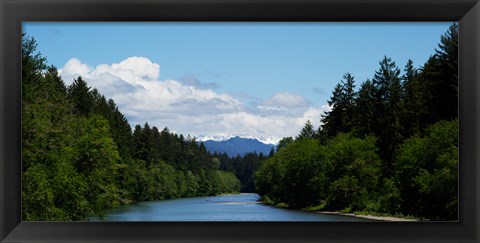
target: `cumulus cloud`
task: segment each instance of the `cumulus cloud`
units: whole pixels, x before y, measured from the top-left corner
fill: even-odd
[[[269,116],[278,116],[293,117],[297,117],[301,118],[306,111],[312,107],[311,103],[303,97],[299,95],[293,94],[289,92],[278,92],[268,99],[262,101],[256,104],[256,108],[255,113],[260,113]]]
[[[103,64],[93,67],[75,58],[70,59],[59,71],[66,84],[70,84],[79,76],[85,79],[89,85],[96,88],[108,98],[113,98],[121,110],[127,117],[131,125],[148,123],[161,129],[168,126],[171,131],[199,137],[206,136],[215,136],[220,134],[241,135],[259,138],[264,141],[277,142],[283,137],[296,135],[308,119],[317,127],[323,113],[329,110],[328,105],[320,107],[313,107],[310,102],[301,96],[287,92],[280,92],[265,100],[260,100],[247,94],[237,95],[217,92],[212,89],[219,86],[214,83],[203,83],[190,74],[178,80],[160,80],[160,65],[144,57],[130,57],[118,63],[110,64]]]
[[[78,77],[79,76],[86,76],[91,72],[92,68],[86,64],[82,63],[79,59],[75,58],[72,58],[64,65],[62,69],[58,70],[61,75],[65,83],[69,85],[73,82],[73,79]]]
[[[269,99],[266,100],[261,103],[261,106],[272,107],[280,107],[287,108],[305,107],[309,105],[310,105],[308,101],[301,96],[297,95],[287,92],[279,92]]]

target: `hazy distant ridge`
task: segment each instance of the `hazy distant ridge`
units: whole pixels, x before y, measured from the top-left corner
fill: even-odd
[[[212,153],[216,152],[221,153],[227,153],[230,157],[235,156],[238,154],[243,155],[247,153],[256,151],[258,153],[262,152],[263,154],[268,155],[274,145],[270,144],[266,144],[261,142],[256,139],[248,138],[242,138],[237,136],[231,138],[227,140],[221,141],[208,140],[203,142],[207,150]]]

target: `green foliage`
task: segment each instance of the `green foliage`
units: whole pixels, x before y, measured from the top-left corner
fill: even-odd
[[[364,136],[372,134],[375,130],[375,124],[374,122],[377,117],[376,110],[376,106],[375,97],[376,89],[371,80],[367,80],[361,84],[360,89],[357,94],[357,98],[354,103],[353,114],[354,132],[360,136]]]
[[[275,207],[280,208],[289,208],[289,205],[284,203],[278,203],[274,205]]]
[[[307,120],[307,121],[302,129],[300,133],[297,137],[296,139],[314,138],[316,135],[315,129],[310,121],[311,120]]]
[[[233,172],[240,181],[241,185],[240,192],[255,192],[256,183],[254,179],[254,175],[260,166],[267,157],[262,153],[258,154],[255,152],[245,154],[243,157],[238,155],[232,158],[228,157],[227,154],[218,154],[214,153],[214,159],[217,158],[221,163],[219,168],[224,171]],[[269,153],[273,156],[273,152]]]
[[[353,200],[357,200],[358,199],[363,201],[362,195],[366,194],[365,188],[360,188],[358,179],[355,177],[346,175],[332,182],[329,186],[329,191],[330,197],[328,201],[331,206],[340,209],[350,208],[350,204],[354,204]]]
[[[375,140],[371,137],[364,139],[355,138],[345,134],[340,134],[326,145],[321,145],[316,139],[306,139],[296,140],[279,151],[275,155],[264,162],[256,174],[257,186],[257,192],[261,195],[267,195],[275,203],[283,202],[295,208],[303,208],[323,204],[331,209],[341,209],[346,207],[365,208],[365,203],[371,199],[371,195],[376,190],[379,173],[380,162],[376,153]]]
[[[329,101],[332,110],[324,116],[316,138],[322,143],[317,146],[304,145],[299,147],[293,146],[302,142],[284,139],[279,144],[277,153],[265,161],[256,175],[257,192],[273,204],[285,202],[297,207],[317,208],[349,212],[354,211],[361,211],[392,215],[414,215],[420,217],[434,219],[458,219],[458,199],[457,195],[458,171],[458,101],[458,24],[454,23],[445,34],[441,36],[439,48],[422,67],[416,69],[410,59],[406,64],[403,75],[393,60],[385,56],[380,62],[380,66],[371,80],[366,80],[355,93],[353,76],[348,73],[343,76],[343,80],[336,86]],[[327,179],[317,180],[317,187],[305,186],[305,180],[316,176]],[[308,137],[303,130],[297,138]],[[314,151],[323,151],[312,157]],[[306,166],[303,172],[300,166]]]
[[[372,137],[367,137],[364,139],[355,138],[347,134],[340,134],[331,140],[326,149],[329,153],[329,163],[331,170],[328,174],[330,183],[329,190],[328,207],[340,209],[346,207],[350,207],[353,209],[361,209],[365,208],[367,203],[374,197],[380,175],[380,159],[376,153],[377,149],[375,145],[375,139]]]
[[[316,211],[320,211],[325,209],[326,205],[326,202],[324,202],[318,205],[315,205],[304,208],[303,209],[303,210],[308,211],[312,211],[312,212]]]
[[[95,89],[91,89],[85,80],[79,77],[67,88],[53,65],[47,68],[46,59],[36,52],[36,43],[34,39],[23,35],[22,50],[22,170],[22,220],[55,221],[85,220],[93,216],[102,217],[107,210],[136,201],[157,200],[171,198],[213,195],[225,192],[236,192],[240,190],[240,182],[233,173],[218,171],[221,161],[208,153],[203,145],[190,138],[171,133],[165,128],[162,132],[146,123],[144,127],[137,125],[133,134],[126,118],[118,109],[113,100],[108,100]]]
[[[320,136],[328,137],[329,138],[334,137],[337,133],[342,132],[349,132],[353,127],[354,102],[356,98],[357,94],[354,90],[355,88],[355,84],[354,78],[349,72],[343,75],[343,80],[336,86],[328,103],[333,109],[325,115],[322,120],[323,124]]]
[[[94,96],[87,84],[80,76],[68,87],[68,98],[74,104],[73,111],[74,113],[80,115],[89,115],[93,111],[94,103]]]
[[[324,173],[325,169],[325,153],[319,145],[318,141],[313,139],[302,139],[296,141],[288,146],[277,154],[278,161],[275,163],[281,163],[285,164],[285,169],[283,187],[284,192],[287,197],[281,200],[294,207],[304,207],[312,203],[317,202],[325,197],[325,191],[321,184],[325,184],[326,180]]]
[[[264,161],[258,170],[255,174],[256,190],[257,193],[262,196],[267,196],[274,203],[279,201],[285,198],[286,194],[283,188],[284,179],[285,173],[285,168],[286,164],[281,162],[283,161],[279,159],[283,156],[279,153],[289,147],[287,146],[281,150],[274,156]]]
[[[403,139],[401,135],[402,125],[400,122],[403,110],[402,92],[400,76],[400,70],[392,59],[385,56],[380,62],[380,68],[375,73],[372,82],[375,88],[375,97],[374,101],[376,118],[373,122],[374,127],[373,134],[378,137],[377,144],[379,148],[379,154],[383,161],[383,173],[387,176],[391,175],[392,171],[392,166],[399,145]]]
[[[425,108],[425,99],[424,95],[423,88],[424,83],[420,82],[419,74],[418,70],[414,68],[412,60],[408,60],[407,64],[405,66],[404,70],[404,74],[402,77],[403,94],[404,108],[404,112],[401,117],[404,130],[403,131],[403,137],[409,137],[415,135],[421,131],[421,117],[425,116],[429,112]]]
[[[41,86],[40,82],[42,81],[42,73],[47,66],[46,62],[46,58],[36,51],[38,45],[35,39],[24,34],[22,34],[22,92],[22,98],[24,102],[28,102],[32,101],[36,97],[33,95],[28,95],[29,93],[34,91]]]
[[[147,123],[135,126],[133,133],[130,125],[113,100],[109,100],[79,77],[67,88],[55,67],[47,65],[46,58],[36,51],[37,43],[33,38],[22,35],[22,220],[84,220],[92,216],[102,216],[108,209],[138,201],[211,195],[227,192],[258,192],[267,204],[285,207],[304,208],[311,210],[334,210],[348,212],[365,212],[384,215],[409,215],[431,219],[458,219],[458,52],[458,24],[454,23],[440,39],[439,48],[422,67],[415,68],[410,59],[405,66],[403,74],[392,59],[385,56],[371,79],[362,83],[356,92],[354,77],[348,72],[333,90],[329,103],[332,108],[322,119],[322,126],[315,130],[309,120],[296,138],[288,137],[280,140],[276,153],[273,149],[269,155],[253,153],[232,158],[224,154],[210,154],[203,144],[190,137],[171,133],[166,127],[160,131]]]
[[[385,213],[392,212],[402,212],[401,206],[404,201],[401,196],[400,192],[397,186],[397,181],[394,177],[392,178],[384,178],[380,186],[379,191],[378,198],[376,202],[370,204],[367,208],[368,211],[373,211]]]
[[[274,204],[274,202],[267,196],[269,195],[265,195],[261,197],[260,201],[261,201],[266,204],[269,205],[273,206]]]
[[[291,137],[284,137],[286,138],[282,138],[279,142],[277,146],[277,150],[279,150],[285,147],[290,143],[294,141],[295,140]]]
[[[24,220],[35,220],[45,218],[47,219],[58,218],[55,212],[58,209],[54,207],[54,197],[48,181],[49,177],[47,167],[41,164],[33,164],[23,173],[22,182],[22,208],[23,214],[22,216]]]
[[[240,186],[241,188],[240,182],[235,175],[231,172],[216,171],[217,174],[219,179],[219,189],[217,189],[221,192],[236,192],[240,191]]]
[[[458,120],[448,122],[446,121],[441,121],[433,125],[427,129],[425,136],[421,137],[416,136],[406,140],[401,149],[397,164],[396,177],[398,181],[401,197],[406,202],[401,206],[405,212],[422,216],[434,219],[439,219],[443,218],[452,219],[457,219],[458,191],[457,192],[458,175]]]

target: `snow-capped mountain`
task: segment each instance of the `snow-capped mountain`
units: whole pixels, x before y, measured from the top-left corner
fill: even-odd
[[[232,137],[226,140],[218,140],[220,141],[211,140],[201,141],[205,144],[206,149],[212,153],[216,152],[219,153],[226,153],[231,157],[235,156],[238,154],[242,156],[247,153],[256,151],[258,153],[262,153],[268,155],[273,147],[275,150],[275,145],[271,144],[266,144],[256,139],[252,138],[244,138],[237,136],[236,137]]]
[[[217,134],[212,136],[202,135],[196,136],[196,140],[198,141],[202,141],[202,142],[211,140],[212,141],[225,141],[230,139],[234,137],[236,137],[248,139],[254,139],[268,145],[276,145],[279,141],[282,138],[270,137],[256,137],[243,134]]]

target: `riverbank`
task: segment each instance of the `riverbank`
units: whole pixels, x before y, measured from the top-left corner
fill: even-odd
[[[320,210],[323,206],[319,207],[315,207],[305,208],[301,210],[313,213],[331,215],[335,215],[366,219],[379,221],[400,222],[412,222],[419,221],[421,220],[416,218],[410,217],[397,217],[389,215],[373,215],[366,213],[349,213],[333,211],[324,211]],[[263,204],[279,208],[289,208],[288,204],[282,203],[278,203],[276,204],[267,197],[263,197],[258,200]]]
[[[381,221],[398,222],[411,222],[420,221],[419,219],[411,218],[404,218],[389,216],[377,216],[365,214],[344,213],[340,212],[322,211],[321,211],[316,211],[313,213],[325,214],[334,215],[347,216],[359,218],[363,218],[368,219]]]
[[[266,222],[271,221],[283,222],[287,221],[298,222],[325,222],[368,221],[367,219],[363,219],[351,217],[345,217],[336,215],[320,214],[297,210],[281,209],[273,207],[269,207],[260,204],[258,195],[253,193],[243,193],[239,194],[210,197],[211,196],[200,197],[172,199],[142,202],[120,207],[107,212],[104,218],[91,218],[90,221],[136,221],[189,222],[193,221],[197,222],[212,221],[238,221],[245,222],[262,221]]]
[[[415,218],[399,217],[391,216],[365,214],[353,213],[347,213],[327,211],[324,211],[313,208],[308,208],[310,209],[302,209],[302,211],[313,213],[329,215],[333,215],[344,216],[363,219],[375,220],[379,221],[400,222],[411,222],[420,221],[420,219]],[[259,199],[260,203],[278,208],[283,208],[285,209],[290,207],[287,204],[283,203],[278,203],[276,204],[267,197],[263,197]]]

